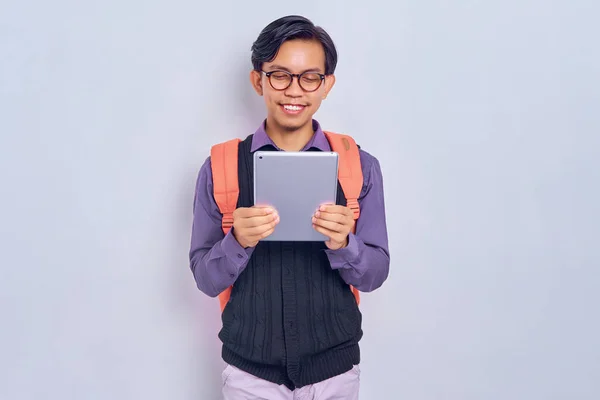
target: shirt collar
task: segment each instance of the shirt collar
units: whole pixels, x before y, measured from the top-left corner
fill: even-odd
[[[311,148],[315,148],[321,151],[331,151],[331,148],[327,139],[321,128],[319,122],[313,119],[312,122],[314,133],[309,141],[301,151],[305,151]],[[265,129],[266,119],[254,133],[251,146],[251,152],[254,152],[262,147],[269,145],[274,147],[275,149],[280,150],[267,134]]]

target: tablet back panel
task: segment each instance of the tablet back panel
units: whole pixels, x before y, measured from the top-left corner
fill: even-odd
[[[254,193],[255,205],[271,205],[279,212],[280,221],[272,235],[264,241],[326,241],[327,237],[315,231],[312,226],[312,217],[320,205],[324,203],[331,203],[335,204],[337,192],[338,155],[334,152],[315,152],[311,151],[295,152],[273,151],[256,151],[254,155]]]

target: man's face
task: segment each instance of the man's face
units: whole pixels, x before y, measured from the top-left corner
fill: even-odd
[[[335,77],[331,75],[325,77],[319,88],[312,92],[304,90],[299,84],[297,77],[293,78],[292,83],[287,89],[277,90],[269,83],[269,79],[265,74],[258,71],[252,71],[250,76],[253,86],[259,95],[263,95],[267,109],[267,124],[286,131],[294,131],[302,128],[311,123],[313,116],[319,108],[322,100],[327,96],[335,81]],[[276,57],[273,61],[263,64],[262,70],[266,72],[279,71],[285,71],[295,74],[300,74],[306,71],[325,74],[325,54],[322,46],[317,40],[291,40],[283,43]],[[283,79],[275,74],[271,78],[273,83],[278,87],[277,79]],[[308,79],[302,82],[305,88],[309,88]]]

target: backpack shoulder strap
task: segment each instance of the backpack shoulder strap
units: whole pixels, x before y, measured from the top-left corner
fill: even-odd
[[[240,139],[232,139],[228,141],[214,145],[211,149],[211,166],[213,181],[213,194],[217,205],[222,215],[222,228],[224,233],[227,234],[233,225],[233,212],[236,208],[239,194],[238,175],[238,150]]]
[[[360,210],[358,202],[358,198],[361,192],[363,184],[363,177],[360,159],[359,149],[353,138],[347,135],[330,132],[324,132],[328,140],[333,151],[338,153],[338,177],[347,201],[347,206],[353,210],[354,214],[354,219],[357,220],[360,215]]]
[[[360,209],[358,201],[363,185],[363,176],[359,148],[352,137],[342,134],[325,131],[323,131],[333,151],[338,153],[338,179],[347,201],[347,206],[353,210],[355,222],[352,231],[354,234],[356,230],[356,222],[360,215]],[[351,290],[355,297],[357,304],[360,304],[360,293],[355,287],[350,286]]]
[[[239,195],[238,174],[238,151],[240,139],[232,139],[228,141],[214,145],[211,149],[211,166],[213,181],[213,195],[217,205],[222,215],[222,229],[225,235],[230,231],[233,225],[233,213],[236,208]],[[232,287],[229,287],[218,295],[221,311],[223,311],[230,297]]]

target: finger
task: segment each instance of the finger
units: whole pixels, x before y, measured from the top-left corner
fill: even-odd
[[[324,204],[319,207],[319,211],[327,212],[335,214],[340,214],[348,216],[353,216],[353,214],[352,210],[348,207],[339,205],[331,204]]]
[[[279,222],[279,218],[277,217],[276,219],[264,224],[246,229],[246,234],[251,237],[258,238],[259,238],[266,232],[270,230],[273,230],[275,227]]]
[[[271,235],[274,231],[274,227],[270,229],[269,229],[261,234],[260,237],[262,239],[263,239]]]
[[[348,229],[344,227],[344,225],[337,222],[324,220],[324,219],[313,217],[312,219],[312,223],[316,225],[324,228],[333,232],[343,232]]]
[[[337,222],[341,224],[349,224],[349,217],[346,215],[338,213],[335,213],[323,211],[318,211],[314,214],[316,218],[320,218],[327,221]]]
[[[249,237],[251,237],[253,241],[258,241],[265,238],[269,236],[274,232],[275,228],[274,226],[272,227],[267,227],[266,230],[256,231],[257,232],[253,235]]]
[[[241,225],[248,228],[258,227],[269,224],[277,220],[278,222],[279,217],[277,213],[273,213],[265,216],[256,216],[242,219],[240,222]]]
[[[275,213],[275,209],[269,206],[254,206],[252,207],[235,210],[237,211],[239,210],[239,216],[243,218],[249,218],[269,215]]]
[[[336,232],[330,230],[321,226],[315,225],[313,225],[313,228],[318,232],[324,235],[334,242],[342,242],[345,236]]]

